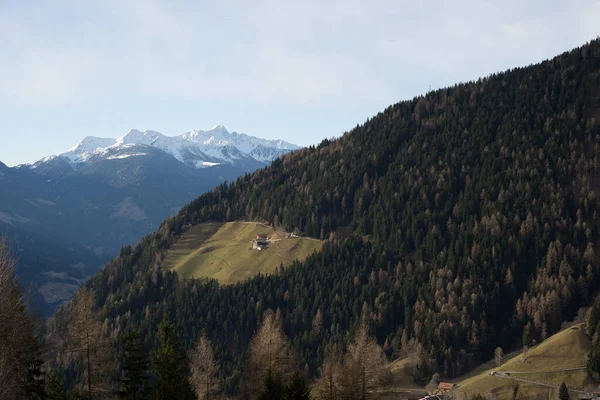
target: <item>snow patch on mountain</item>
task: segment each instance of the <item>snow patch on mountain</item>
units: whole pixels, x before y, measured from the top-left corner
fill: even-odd
[[[145,156],[148,154],[146,153],[135,153],[131,154],[124,154],[109,156],[105,158],[109,160],[119,159],[123,159],[131,157],[141,156]]]
[[[223,125],[218,125],[207,131],[195,130],[173,137],[151,130],[141,131],[134,129],[129,130],[126,134],[116,139],[94,137],[90,136],[86,137],[75,146],[67,151],[56,156],[51,156],[39,161],[30,167],[35,168],[39,165],[51,161],[57,157],[68,160],[74,168],[79,164],[101,159],[115,160],[138,156],[147,155],[139,149],[146,146],[158,149],[171,155],[181,162],[195,168],[205,168],[223,164],[235,164],[242,161],[252,161],[266,164],[285,153],[300,148],[296,145],[280,140],[272,140],[257,138],[243,133],[229,132]]]

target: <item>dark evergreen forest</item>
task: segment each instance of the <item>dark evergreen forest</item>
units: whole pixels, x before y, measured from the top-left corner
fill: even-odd
[[[203,333],[211,340],[225,376],[229,393],[241,391],[249,345],[266,309],[279,310],[283,327],[301,366],[313,377],[318,375],[327,347],[347,345],[365,313],[369,327],[390,359],[410,349],[419,355],[418,380],[437,372],[450,379],[491,358],[497,345],[506,350],[521,347],[524,328],[538,341],[559,330],[563,321],[573,320],[580,308],[591,305],[600,283],[598,198],[600,194],[600,40],[595,41],[540,64],[495,74],[475,82],[463,83],[393,105],[340,137],[283,156],[268,167],[221,186],[197,198],[135,246],[122,249],[119,256],[85,286],[94,293],[94,308],[101,322],[101,335],[115,340],[135,327],[148,347],[158,343],[157,329],[166,314],[186,347],[191,347]],[[160,267],[166,253],[187,224],[251,219],[328,241],[323,250],[270,276],[260,276],[232,286],[221,286],[215,281],[182,279]],[[49,322],[49,332],[60,336],[72,311],[68,305]],[[63,374],[73,380],[81,379],[81,365],[54,359]]]

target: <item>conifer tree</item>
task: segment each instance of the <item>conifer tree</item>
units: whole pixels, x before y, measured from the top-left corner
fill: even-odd
[[[57,373],[53,372],[48,380],[46,387],[45,394],[47,400],[67,400],[67,396],[64,390],[63,384]]]
[[[286,389],[286,396],[287,400],[309,400],[309,388],[307,387],[305,379],[300,374],[296,373],[297,374],[293,374]]]
[[[157,380],[155,385],[156,399],[161,400],[177,399],[179,400],[196,399],[188,380],[188,361],[185,353],[181,347],[177,333],[165,314],[163,319],[158,328],[159,347],[153,352],[153,362]]]
[[[123,373],[119,381],[121,385],[119,392],[119,398],[124,399],[140,400],[149,398],[150,389],[149,382],[149,357],[146,349],[142,342],[139,332],[135,330],[131,330],[122,336],[123,369]]]
[[[592,347],[589,352],[587,362],[587,366],[588,372],[592,375],[596,377],[600,374],[600,338],[596,337],[596,338],[593,342]]]
[[[559,389],[559,400],[569,400],[570,397],[568,389],[565,383],[563,382],[562,382]]]
[[[283,381],[281,374],[269,368],[266,373],[263,384],[263,388],[258,397],[259,400],[284,400],[286,393],[286,388]]]

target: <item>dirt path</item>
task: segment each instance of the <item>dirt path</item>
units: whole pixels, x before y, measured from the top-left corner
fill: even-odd
[[[530,378],[518,377],[511,376],[511,372],[496,371],[490,373],[491,376],[499,378],[507,379],[520,382],[528,383],[540,386],[551,388],[555,388],[559,387],[559,384]],[[578,393],[586,393],[586,391],[571,386],[567,386],[569,390]],[[531,372],[526,372],[530,374],[541,373],[539,372],[533,371]],[[570,369],[563,370],[556,370],[556,372],[572,370]]]
[[[581,366],[579,367],[568,368],[562,369],[544,370],[530,371],[501,371],[502,373],[511,375],[520,374],[539,374],[546,373],[565,372],[581,370],[585,370],[587,366]]]

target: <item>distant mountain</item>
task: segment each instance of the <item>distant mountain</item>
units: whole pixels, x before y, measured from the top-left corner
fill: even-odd
[[[253,168],[266,165],[276,158],[300,147],[281,140],[270,140],[253,137],[242,133],[229,132],[222,125],[218,125],[207,131],[194,130],[175,137],[166,136],[158,132],[148,130],[143,132],[133,129],[117,139],[101,138],[89,136],[67,151],[54,156],[47,157],[31,165],[23,166],[38,171],[44,174],[50,173],[55,176],[60,176],[89,164],[104,160],[117,160],[129,158],[147,156],[149,149],[158,149],[172,156],[177,160],[190,167],[197,168],[205,168],[220,165],[230,165],[242,168]]]
[[[225,181],[231,181],[244,174],[265,166],[271,160],[298,146],[281,141],[270,141],[230,132],[219,126],[209,131],[193,131],[177,137],[168,137],[156,132],[131,130],[119,139],[86,138],[73,148],[63,153],[45,158],[35,163],[9,168],[0,163],[0,227],[10,235],[14,232],[29,235],[27,241],[15,242],[16,251],[37,254],[36,245],[51,238],[55,248],[69,247],[85,250],[86,265],[93,265],[92,269],[84,268],[87,274],[75,276],[68,265],[52,267],[53,274],[44,275],[48,268],[44,256],[37,257],[39,263],[29,262],[27,274],[23,275],[23,284],[38,289],[64,272],[67,279],[83,279],[89,277],[101,265],[116,255],[120,247],[134,243],[157,227],[159,223],[195,197]],[[48,303],[64,300],[65,296],[49,295],[40,297]]]

